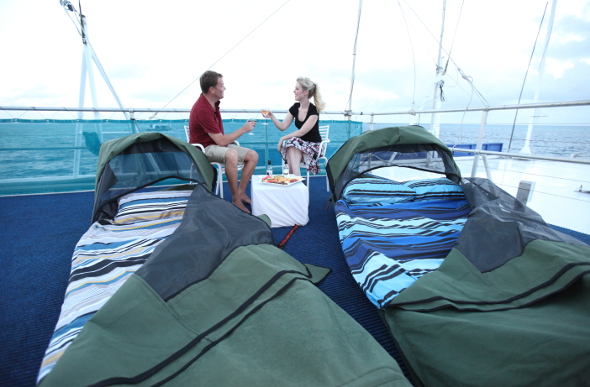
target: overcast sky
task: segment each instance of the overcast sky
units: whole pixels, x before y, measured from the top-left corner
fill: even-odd
[[[87,19],[90,41],[123,105],[138,108],[190,108],[200,93],[198,78],[202,72],[210,68],[223,74],[227,89],[221,108],[286,110],[293,102],[293,90],[297,76],[306,76],[318,83],[329,111],[345,111],[350,93],[354,46],[359,8],[359,0],[226,0],[210,1],[180,0],[157,1],[147,0],[81,0],[81,10]],[[547,11],[521,101],[533,102],[539,79],[538,72],[552,1],[534,0],[447,0],[443,49],[452,56],[444,79],[445,108],[480,107],[484,104],[461,75],[468,77],[489,105],[508,105],[517,103],[545,7]],[[365,113],[431,109],[442,17],[442,0],[367,0],[363,3],[358,36],[352,111]],[[70,18],[58,0],[0,0],[0,34],[3,44],[0,59],[0,106],[78,106],[82,52],[82,40]],[[557,5],[538,102],[590,100],[590,0],[560,0]],[[588,109],[543,110],[546,122],[588,123]],[[99,74],[95,71],[99,107],[118,107]],[[498,114],[488,120],[509,121]],[[467,119],[479,123],[479,114]],[[85,106],[93,106],[88,94]],[[78,10],[79,1],[71,1]]]

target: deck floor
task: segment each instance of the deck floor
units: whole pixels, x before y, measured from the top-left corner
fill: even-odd
[[[90,225],[94,196],[93,192],[0,197],[0,219],[4,226],[0,237],[1,257],[0,292],[3,298],[0,313],[0,386],[33,386],[46,348],[50,340],[58,318],[70,272],[70,262],[75,245]],[[283,250],[301,262],[331,268],[331,273],[318,287],[349,314],[375,338],[401,366],[408,377],[407,370],[377,310],[364,295],[350,274],[340,247],[333,206],[328,206],[330,194],[326,190],[325,176],[310,178],[310,193],[309,224],[294,231]],[[280,244],[292,227],[272,228],[275,245]],[[225,200],[231,201],[231,195],[225,182]]]
[[[75,244],[90,225],[94,194],[90,192],[0,197],[0,219],[3,225],[0,235],[0,261],[2,269],[0,276],[0,291],[3,300],[0,307],[0,386],[34,386],[39,367],[59,315],[69,275],[71,258]],[[334,209],[329,203],[329,194],[326,190],[325,176],[310,178],[310,201],[308,225],[298,228],[283,249],[299,261],[331,268],[332,272],[318,287],[349,314],[377,340],[400,365],[409,378],[408,371],[376,309],[364,295],[350,274],[340,247]],[[590,244],[590,235],[572,231],[571,224],[566,223],[561,227],[554,227]],[[275,244],[279,244],[292,228],[285,227],[273,229]],[[226,182],[225,200],[232,201]],[[532,198],[538,200],[539,195],[535,191]]]

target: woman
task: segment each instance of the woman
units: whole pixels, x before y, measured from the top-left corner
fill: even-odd
[[[320,95],[318,86],[308,78],[300,76],[297,80],[294,92],[296,102],[291,108],[282,122],[276,118],[272,112],[262,112],[266,118],[270,118],[279,130],[284,131],[288,128],[295,118],[295,125],[298,130],[284,136],[279,140],[277,148],[288,165],[290,174],[300,175],[300,163],[303,162],[311,174],[315,174],[319,173],[319,166],[317,160],[319,150],[319,146],[322,140],[319,130],[319,114],[323,109],[325,105]],[[309,101],[313,98],[315,105]]]

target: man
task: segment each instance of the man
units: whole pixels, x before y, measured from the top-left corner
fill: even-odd
[[[227,178],[232,196],[232,201],[235,206],[246,212],[250,212],[243,204],[252,202],[245,192],[246,188],[258,162],[259,157],[256,151],[233,144],[242,135],[253,130],[256,122],[250,121],[234,132],[225,135],[219,106],[224,94],[225,88],[222,74],[212,71],[206,71],[200,78],[200,82],[202,93],[191,109],[189,123],[191,143],[201,143],[205,149],[205,155],[210,161],[224,163]],[[238,163],[243,163],[242,178],[238,185]]]

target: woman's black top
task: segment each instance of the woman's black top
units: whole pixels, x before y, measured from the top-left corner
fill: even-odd
[[[322,141],[321,136],[319,132],[319,113],[317,110],[316,106],[310,103],[307,114],[304,121],[299,121],[298,112],[300,107],[300,103],[296,103],[288,110],[293,116],[295,120],[295,125],[299,130],[309,118],[310,116],[314,115],[318,115],[318,120],[309,132],[302,136],[301,139],[308,142],[314,142],[318,143]]]

